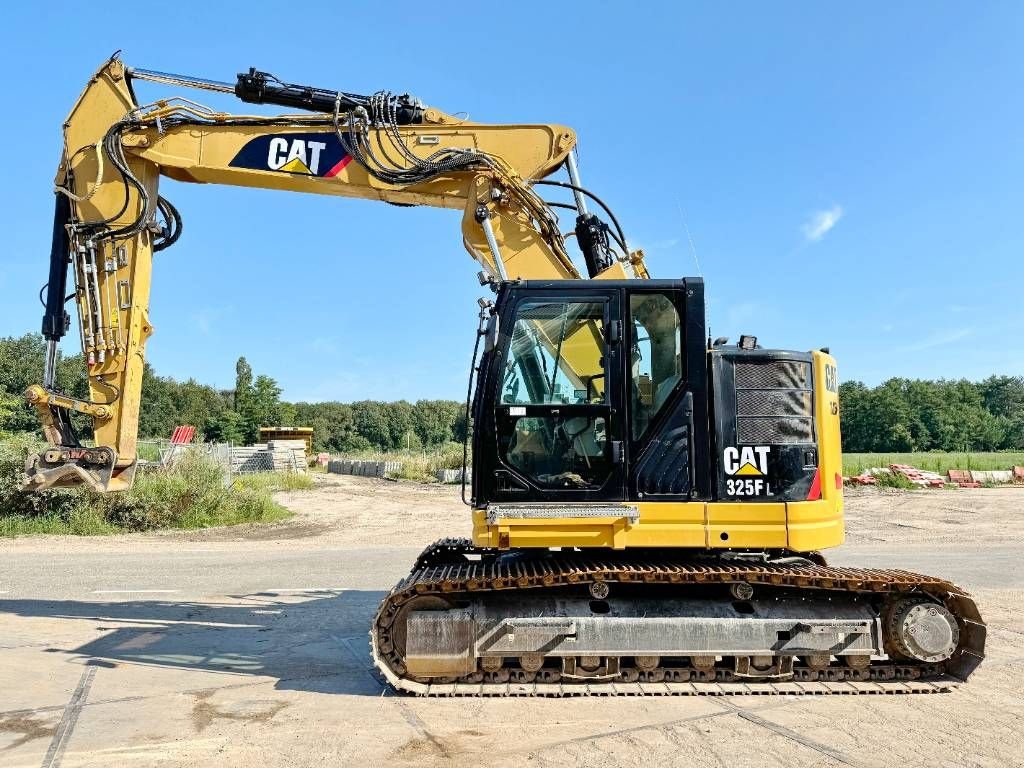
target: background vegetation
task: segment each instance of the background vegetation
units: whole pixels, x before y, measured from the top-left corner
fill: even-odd
[[[401,466],[400,471],[389,473],[389,477],[400,479],[433,482],[437,479],[437,471],[443,469],[461,470],[463,466],[463,443],[451,442],[445,445],[418,450],[393,449],[386,453],[375,450],[351,451],[343,453],[345,458],[365,460],[399,462]]]
[[[281,390],[272,377],[254,373],[244,357],[237,360],[235,388],[223,391],[191,380],[182,382],[158,375],[147,365],[144,376],[139,435],[145,438],[168,438],[176,425],[194,425],[204,439],[242,444],[256,441],[260,425],[313,426],[316,451],[367,455],[393,451],[443,453],[452,442],[461,442],[465,433],[464,404],[449,400],[292,403],[280,400]],[[842,383],[840,397],[844,452],[869,453],[1024,451],[1024,377],[993,376],[983,381],[891,379],[873,388],[856,381]],[[0,338],[0,432],[36,431],[38,424],[35,414],[23,403],[22,392],[31,383],[40,381],[45,344],[37,333],[16,338]],[[81,397],[87,393],[85,371],[80,355],[61,359],[57,382],[64,391]],[[84,435],[89,425],[81,424]]]
[[[891,379],[872,389],[859,382],[845,382],[839,387],[844,452],[910,452],[933,451],[958,452],[1012,450],[1024,450],[1024,377],[992,376],[981,382]]]
[[[1024,466],[1024,452],[989,452],[977,453],[935,452],[920,452],[916,453],[843,453],[843,474],[848,477],[858,475],[867,469],[875,467],[887,467],[891,464],[906,464],[921,469],[943,474],[949,469],[978,470],[1007,470],[1014,466]]]
[[[256,476],[244,476],[227,485],[222,467],[198,451],[188,453],[173,467],[143,472],[137,478],[133,489],[123,493],[100,495],[86,488],[62,489],[30,494],[21,492],[20,483],[26,456],[41,449],[42,443],[33,437],[22,435],[0,440],[0,536],[40,533],[89,535],[166,528],[198,528],[247,522],[267,522],[286,518],[290,514],[272,499],[273,491],[312,487],[312,479],[307,475],[292,473],[267,473]]]
[[[264,474],[225,484],[222,468],[196,452],[172,468],[142,473],[131,492],[102,496],[81,488],[28,495],[18,491],[25,455],[40,448],[37,417],[22,399],[23,389],[41,379],[45,343],[38,334],[28,334],[19,338],[0,338],[0,536],[37,532],[91,534],[173,527],[187,528],[282,519],[288,513],[271,499],[275,490],[312,485],[308,475]],[[271,377],[254,373],[245,358],[238,358],[235,388],[223,391],[199,383],[158,376],[148,365],[144,373],[140,436],[166,439],[177,424],[195,425],[205,440],[254,443],[261,425],[313,426],[316,450],[359,458],[396,460],[402,462],[401,478],[430,480],[438,468],[461,468],[465,423],[462,403],[446,400],[292,403],[280,400],[281,390]],[[1024,377],[994,376],[981,382],[892,379],[876,387],[848,381],[839,387],[843,424],[844,474],[854,475],[869,467],[901,462],[942,473],[949,468],[1001,469],[1024,464]],[[86,370],[80,355],[60,358],[57,375],[59,389],[75,396],[87,397]],[[88,438],[89,422],[79,421],[80,435]]]
[[[219,390],[190,379],[183,382],[157,375],[148,364],[144,370],[139,432],[142,438],[169,438],[176,425],[193,425],[203,440],[247,444],[257,441],[259,426],[311,426],[314,430],[315,450],[335,453],[434,450],[462,440],[465,433],[464,403],[447,400],[420,400],[414,403],[366,401],[353,402],[289,403],[280,399],[281,390],[270,376],[255,374],[243,356],[236,363],[236,386],[230,390]],[[41,335],[27,334],[19,338],[0,338],[0,433],[35,432],[38,428],[38,419],[21,396],[28,385],[41,381],[45,347]],[[62,390],[79,398],[87,395],[85,365],[80,355],[61,358],[57,383]],[[89,436],[87,419],[77,422],[83,437]]]

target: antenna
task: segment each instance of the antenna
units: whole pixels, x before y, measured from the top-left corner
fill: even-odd
[[[682,224],[686,234],[691,254],[695,262],[698,276],[702,278],[704,277],[692,236],[688,227],[686,221],[680,201],[676,198],[677,209],[679,213]]]

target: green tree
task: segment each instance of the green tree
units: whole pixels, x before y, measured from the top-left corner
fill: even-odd
[[[912,428],[915,418],[907,401],[902,380],[892,379],[885,382],[872,392],[869,409],[869,421],[872,433],[872,438],[869,451],[913,451],[916,447],[915,441],[916,424]]]
[[[168,438],[176,426],[190,425],[205,434],[207,424],[229,408],[224,393],[191,379],[185,382],[179,382],[172,378],[158,376],[147,363],[143,372],[142,395],[139,422],[139,434],[144,438]]]
[[[353,418],[355,431],[371,445],[383,450],[390,447],[390,435],[389,422],[384,403],[366,400],[352,403]]]
[[[181,423],[178,419],[177,406],[173,393],[173,380],[156,375],[149,363],[145,363],[143,372],[142,390],[139,419],[139,435],[145,438],[168,438],[174,428]]]
[[[292,427],[301,426],[309,426],[305,424],[299,424],[297,420],[297,409],[295,404],[282,401],[280,404],[279,419],[277,424],[281,426],[288,426]]]
[[[464,407],[455,401],[445,400],[418,400],[415,405],[413,415],[416,432],[423,444],[427,446],[434,446],[443,444],[456,439],[456,428],[463,416]]]
[[[868,452],[873,441],[874,425],[871,418],[871,390],[860,381],[843,381],[839,388],[839,396],[841,427],[844,450],[852,452]]]
[[[20,406],[19,401],[14,397],[4,392],[0,392],[0,438],[8,437],[12,432],[6,427],[11,421],[12,416]]]
[[[12,396],[15,402],[0,423],[0,428],[10,432],[31,432],[40,429],[37,413],[24,401],[23,393],[30,384],[42,384],[46,344],[41,334],[26,334],[20,337],[0,337],[0,391]],[[81,355],[64,356],[58,354],[55,382],[55,388],[60,392],[79,398],[88,398],[88,384],[85,364]],[[80,436],[88,437],[91,431],[91,420],[77,413],[72,415],[72,421]]]
[[[985,408],[996,417],[1002,434],[999,449],[1024,448],[1024,376],[991,376],[980,383],[979,388],[981,392]]]
[[[242,409],[240,413],[244,427],[243,432],[245,439],[250,442],[258,440],[260,426],[279,426],[281,407],[280,398],[281,390],[271,377],[264,375],[258,375],[255,380],[249,393],[244,400]]]
[[[415,423],[413,406],[408,402],[403,400],[385,404],[385,413],[388,430],[388,440],[384,448],[389,449],[417,449],[421,447],[419,439],[416,435],[414,427]]]
[[[359,437],[355,430],[352,407],[338,402],[312,403],[299,403],[294,406],[297,425],[313,427],[314,448],[318,451],[338,452],[362,449],[370,447],[369,441]]]
[[[205,440],[212,442],[223,442],[235,444],[242,444],[245,439],[245,428],[242,415],[231,409],[225,409],[207,419],[203,431]]]
[[[1009,417],[1024,414],[1024,376],[991,376],[983,381],[978,385],[985,408],[994,415]]]
[[[234,396],[234,409],[241,414],[244,410],[247,397],[251,394],[253,383],[253,372],[251,367],[244,356],[238,358],[236,365],[236,378]]]

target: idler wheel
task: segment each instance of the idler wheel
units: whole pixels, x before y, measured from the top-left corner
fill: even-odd
[[[923,597],[906,597],[891,604],[886,614],[886,641],[899,657],[929,663],[935,663],[947,660],[954,654],[959,641],[959,628],[955,617],[942,605]]]
[[[407,626],[406,622],[410,612],[414,610],[446,610],[451,608],[451,604],[445,599],[430,595],[422,595],[413,598],[401,606],[390,628],[392,646],[395,654],[400,659],[404,659],[406,652]],[[405,675],[404,667],[400,672],[390,657],[390,653],[386,660],[396,673],[400,675]]]

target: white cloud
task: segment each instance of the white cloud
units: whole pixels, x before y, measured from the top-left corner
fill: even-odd
[[[828,209],[815,212],[808,221],[803,224],[801,229],[807,241],[814,242],[821,240],[838,222],[842,217],[844,212],[841,206],[835,205]]]
[[[973,333],[973,328],[965,327],[951,330],[934,332],[914,343],[907,346],[903,347],[903,351],[922,351],[954,343],[969,336]]]

